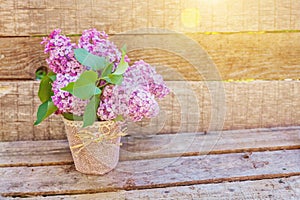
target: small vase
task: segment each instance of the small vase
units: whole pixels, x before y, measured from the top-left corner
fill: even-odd
[[[75,165],[76,170],[80,172],[85,174],[89,174],[102,175],[110,171],[115,168],[119,160],[120,143],[121,135],[121,130],[120,126],[116,123],[112,121],[101,121],[96,122],[91,126],[86,127],[82,129],[83,121],[73,121],[63,118],[67,135],[68,140],[72,155]]]

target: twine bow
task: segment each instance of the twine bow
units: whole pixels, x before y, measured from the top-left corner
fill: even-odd
[[[103,123],[102,122],[96,130],[97,131],[91,131],[88,127],[79,131],[74,135],[83,143],[69,147],[73,150],[78,149],[75,153],[75,155],[78,155],[82,149],[86,148],[88,146],[93,143],[108,142],[109,142],[114,145],[122,145],[122,143],[114,143],[113,140],[119,137],[124,136],[126,135],[125,131],[126,133],[127,128],[120,128],[115,122],[111,121],[106,121],[108,122]]]

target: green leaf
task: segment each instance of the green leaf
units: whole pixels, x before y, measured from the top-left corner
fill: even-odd
[[[85,127],[93,124],[97,118],[97,109],[99,105],[100,101],[100,95],[94,95],[86,107],[83,118],[83,127]]]
[[[129,66],[127,62],[125,62],[125,59],[126,53],[124,49],[123,50],[124,46],[122,49],[122,57],[120,62],[117,67],[117,68],[113,74],[120,75],[124,74]],[[125,48],[126,50],[126,47]]]
[[[117,85],[121,85],[123,80],[123,75],[110,74],[107,76],[102,78],[105,80],[110,83]]]
[[[101,90],[96,86],[96,84],[98,77],[97,73],[93,71],[86,71],[81,74],[81,75],[77,80],[76,82],[71,82],[65,87],[61,89],[69,92],[73,95],[81,99],[85,100],[89,99],[94,95],[101,94]]]
[[[54,82],[56,79],[56,74],[53,72],[49,72],[47,76]]]
[[[126,54],[127,50],[127,48],[126,44],[124,45],[123,46],[121,49],[122,54]]]
[[[52,86],[53,81],[56,79],[56,74],[54,74],[53,72],[43,77],[40,83],[38,94],[40,101],[43,103],[49,100],[52,95],[53,95]]]
[[[47,75],[47,68],[46,67],[42,67],[38,69],[37,70],[35,74],[36,80],[40,80],[44,78],[43,77]]]
[[[119,121],[123,121],[124,119],[125,118],[121,115],[119,115],[114,119],[112,120],[116,122]]]
[[[105,77],[112,73],[112,70],[114,65],[112,64],[108,65],[107,68],[106,66],[102,72],[101,77]]]
[[[37,115],[37,119],[34,124],[34,125],[38,125],[39,124],[45,119],[52,114],[57,110],[57,108],[53,103],[51,99],[41,104],[38,109]]]
[[[86,50],[82,48],[79,48],[74,50],[75,57],[79,63],[80,63],[85,66],[91,67],[95,71],[103,69],[108,65],[110,64],[106,59],[105,57],[102,57],[94,55],[90,53]]]
[[[75,82],[72,82],[68,83],[68,85],[60,89],[66,91],[67,91],[74,95],[74,91],[72,90],[74,90],[74,86]]]
[[[83,119],[83,117],[82,116],[78,116],[71,113],[62,113],[63,117],[69,120],[76,121],[82,121]]]

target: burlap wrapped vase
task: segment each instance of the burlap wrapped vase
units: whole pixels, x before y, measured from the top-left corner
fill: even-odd
[[[110,121],[101,121],[96,122],[91,126],[82,128],[83,121],[71,121],[63,118],[64,123],[66,132],[76,169],[80,172],[86,174],[94,174],[101,175],[106,173],[110,171],[115,168],[119,160],[120,140],[121,136],[124,135],[120,127],[116,122]]]

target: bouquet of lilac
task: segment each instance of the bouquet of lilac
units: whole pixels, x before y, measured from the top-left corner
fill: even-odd
[[[37,114],[36,126],[53,113],[63,115],[66,119],[73,120],[82,120],[84,127],[91,125],[96,121],[120,120],[139,121],[145,118],[151,118],[156,116],[159,112],[159,107],[156,99],[161,99],[167,95],[170,91],[165,84],[161,75],[157,74],[154,68],[147,63],[141,60],[129,65],[130,60],[126,54],[126,48],[124,47],[119,50],[114,43],[108,39],[108,35],[104,32],[100,32],[95,29],[85,30],[79,40],[78,44],[72,43],[70,38],[61,34],[60,30],[56,29],[48,37],[43,39],[42,44],[46,46],[44,52],[49,54],[49,58],[46,60],[51,71],[41,80],[38,95],[42,103],[39,107]]]

